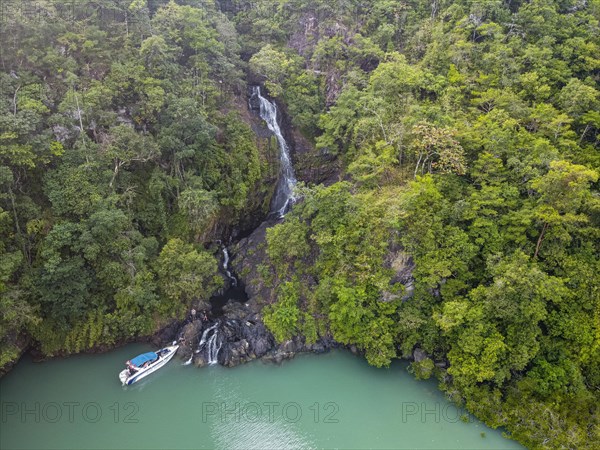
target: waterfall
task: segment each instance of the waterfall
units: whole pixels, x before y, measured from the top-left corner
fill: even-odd
[[[207,361],[209,365],[213,365],[218,362],[217,357],[222,345],[222,340],[219,338],[218,331],[216,328],[212,335],[207,344],[208,348],[208,356]]]
[[[218,327],[219,323],[220,322],[216,322],[213,326],[206,329],[204,331],[199,342],[197,349],[194,353],[199,353],[206,342],[207,337],[209,332],[213,330]]]
[[[223,271],[224,269],[226,275],[230,280],[233,287],[237,287],[237,281],[236,277],[234,277],[228,268],[229,258],[228,250],[224,245],[222,249],[223,255]]]
[[[288,146],[283,136],[277,120],[277,110],[276,105],[262,96],[260,90],[260,86],[254,86],[252,95],[257,96],[260,102],[260,117],[266,122],[269,129],[276,137],[280,151],[280,160],[281,168],[276,190],[271,207],[271,212],[279,217],[283,217],[292,202],[294,201],[293,190],[297,182],[289,153]]]
[[[222,345],[222,340],[219,334],[219,329],[220,321],[217,321],[214,325],[204,330],[198,345],[197,349],[194,353],[199,353],[205,349],[206,360],[210,366],[218,362],[217,358]],[[187,366],[188,362],[185,363]]]

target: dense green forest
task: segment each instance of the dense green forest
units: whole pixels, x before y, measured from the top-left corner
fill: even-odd
[[[143,2],[105,2],[100,10],[75,9],[70,15],[56,8],[61,5],[53,1],[28,16],[22,10],[5,17],[2,32],[2,105],[0,144],[2,195],[2,315],[3,363],[15,357],[15,330],[26,328],[45,353],[78,351],[152,332],[168,319],[181,314],[194,298],[208,298],[223,281],[217,275],[217,259],[200,244],[216,237],[216,229],[240,223],[248,211],[269,208],[259,203],[263,189],[271,189],[264,180],[272,175],[266,155],[258,150],[252,130],[241,118],[235,94],[245,93],[240,49],[234,25],[215,9],[207,10],[171,3],[149,11]]]
[[[47,355],[76,352],[153,333],[171,318],[180,317],[193,299],[208,299],[222,284],[212,243],[233,227],[249,227],[266,214],[277,167],[271,151],[256,140],[246,106],[248,84],[260,82],[286,111],[290,122],[314,148],[315,154],[338,161],[341,180],[326,187],[303,183],[298,189],[298,201],[282,223],[267,230],[267,262],[260,269],[278,293],[277,302],[264,306],[264,320],[279,342],[301,333],[310,342],[330,333],[339,343],[356,346],[373,366],[387,366],[393,358],[411,357],[416,347],[428,356],[410,366],[417,378],[437,376],[448,395],[493,427],[500,426],[531,448],[598,448],[600,434],[600,1],[298,0],[217,1],[97,0],[94,7],[64,12],[58,2],[38,1],[36,8],[3,11],[0,38],[0,347],[0,366],[14,360],[30,340]],[[400,282],[397,274],[410,269],[412,286]]]

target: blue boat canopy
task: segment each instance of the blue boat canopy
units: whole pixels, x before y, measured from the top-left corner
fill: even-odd
[[[138,367],[142,366],[145,363],[149,361],[154,361],[158,359],[158,355],[154,352],[149,352],[137,356],[130,361],[131,363],[132,364]]]

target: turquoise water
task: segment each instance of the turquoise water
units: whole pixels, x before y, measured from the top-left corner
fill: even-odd
[[[46,449],[173,448],[395,448],[428,449],[513,449],[522,447],[472,418],[466,424],[459,418],[464,413],[446,401],[434,382],[419,382],[406,372],[406,365],[397,362],[388,370],[369,367],[363,360],[346,352],[338,351],[323,355],[302,355],[279,366],[255,362],[231,369],[215,366],[200,369],[182,365],[178,358],[137,384],[123,389],[116,377],[125,360],[152,348],[142,345],[131,345],[102,355],[84,355],[35,364],[27,357],[11,372],[0,381],[0,399],[2,408],[0,448]]]

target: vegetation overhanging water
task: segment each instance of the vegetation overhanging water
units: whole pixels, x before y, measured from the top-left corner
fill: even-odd
[[[437,378],[444,393],[491,426],[503,426],[521,443],[534,448],[597,449],[600,438],[600,194],[600,5],[598,0],[425,1],[415,0],[258,0],[106,0],[71,2],[2,2],[0,14],[0,373],[10,369],[28,348],[45,358],[108,349],[142,338],[165,344],[191,308],[219,313],[229,294],[215,296],[238,276],[238,315],[206,333],[209,363],[220,359],[233,365],[261,357],[283,359],[301,347],[320,351],[335,341],[363,355],[370,365],[383,368],[405,358],[415,378]],[[284,212],[297,177],[298,202],[275,227],[259,225],[272,209]],[[185,360],[200,365],[204,359],[188,356],[200,330],[190,323]],[[290,153],[277,151],[283,135]],[[217,243],[234,241],[227,254]],[[260,86],[261,102],[251,86]]]
[[[0,447],[8,449],[99,449],[146,448],[283,449],[312,448],[477,449],[507,450],[521,448],[518,444],[502,437],[500,430],[491,430],[462,409],[450,404],[432,381],[419,382],[406,372],[406,364],[396,363],[388,371],[371,368],[361,359],[347,352],[337,351],[321,355],[303,355],[280,366],[255,362],[232,369],[215,366],[199,369],[184,365],[177,357],[165,367],[135,385],[123,388],[116,376],[125,360],[150,347],[134,344],[100,355],[84,355],[34,364],[27,356],[10,374],[0,381],[0,399],[2,406],[2,429]]]

